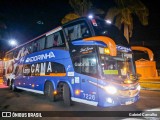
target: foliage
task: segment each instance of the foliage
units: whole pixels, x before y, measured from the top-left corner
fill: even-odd
[[[68,14],[62,19],[61,23],[63,24],[67,23],[67,22],[75,19],[80,17],[80,16],[74,13],[70,13]]]
[[[120,30],[122,25],[127,26],[128,30],[128,34],[129,34],[128,36],[131,37],[132,36],[133,24],[133,15],[137,15],[142,25],[148,25],[148,21],[149,11],[145,5],[139,0],[114,0],[117,6],[109,9],[105,18],[106,19],[108,19],[114,22],[116,26],[117,26]],[[124,35],[126,36],[128,35]],[[128,39],[129,41],[129,38]]]
[[[63,24],[69,21],[79,17],[82,16],[86,16],[90,13],[99,14],[104,14],[104,11],[100,9],[95,8],[90,0],[69,0],[69,4],[70,4],[74,11],[74,13],[70,13],[65,16],[62,20],[61,23]],[[66,17],[68,18],[65,18]]]

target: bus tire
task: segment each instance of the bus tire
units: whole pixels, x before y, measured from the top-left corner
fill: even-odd
[[[70,90],[69,86],[65,83],[64,85],[63,83],[63,100],[65,105],[67,106],[71,106],[72,105],[71,96]]]
[[[11,83],[10,88],[12,91],[16,91],[17,90],[15,86],[14,80],[12,80]]]
[[[44,94],[48,100],[52,102],[55,101],[56,101],[55,96],[53,93],[54,93],[54,88],[52,83],[50,82],[46,82],[44,89]]]

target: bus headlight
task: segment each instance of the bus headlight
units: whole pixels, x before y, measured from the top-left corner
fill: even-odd
[[[104,88],[106,91],[107,92],[110,94],[116,94],[117,92],[117,88],[116,88],[113,86],[107,86]]]

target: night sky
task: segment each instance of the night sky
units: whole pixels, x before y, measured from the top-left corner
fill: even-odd
[[[20,44],[25,42],[31,39],[60,25],[61,25],[61,21],[64,16],[68,13],[73,12],[73,10],[70,5],[69,6],[68,0],[0,0],[0,20],[4,22],[6,24],[7,28],[5,31],[6,34],[3,36],[3,40],[0,40],[0,50],[8,48],[7,45],[7,41],[9,38],[13,38],[17,39],[18,43]],[[145,41],[143,43],[146,43],[156,47],[153,48],[160,48],[160,36],[160,19],[159,21],[160,15],[160,8],[158,2],[159,1],[143,0],[141,1],[148,7],[150,15],[149,16],[149,25],[147,26],[142,26],[138,20],[138,18],[134,16],[134,25],[133,36],[130,41],[132,42],[130,43],[142,43],[141,41]],[[91,0],[94,6],[102,9],[106,12],[110,7],[114,6],[113,0]]]

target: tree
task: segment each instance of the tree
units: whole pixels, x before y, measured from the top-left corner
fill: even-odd
[[[148,21],[149,11],[145,5],[139,0],[114,0],[116,4],[116,7],[110,8],[107,13],[107,16],[106,14],[105,19],[111,20],[120,30],[123,24],[124,28],[124,35],[126,38],[129,44],[129,38],[132,37],[133,23],[133,15],[137,15],[142,25],[148,25]]]
[[[80,16],[74,13],[70,13],[68,14],[62,19],[61,23],[63,24],[67,23],[67,22],[80,17]]]
[[[69,4],[70,4],[74,11],[73,13],[70,13],[65,16],[62,20],[61,23],[63,24],[69,21],[82,16],[86,16],[90,13],[99,14],[104,14],[104,11],[100,9],[95,8],[90,0],[69,0]]]

